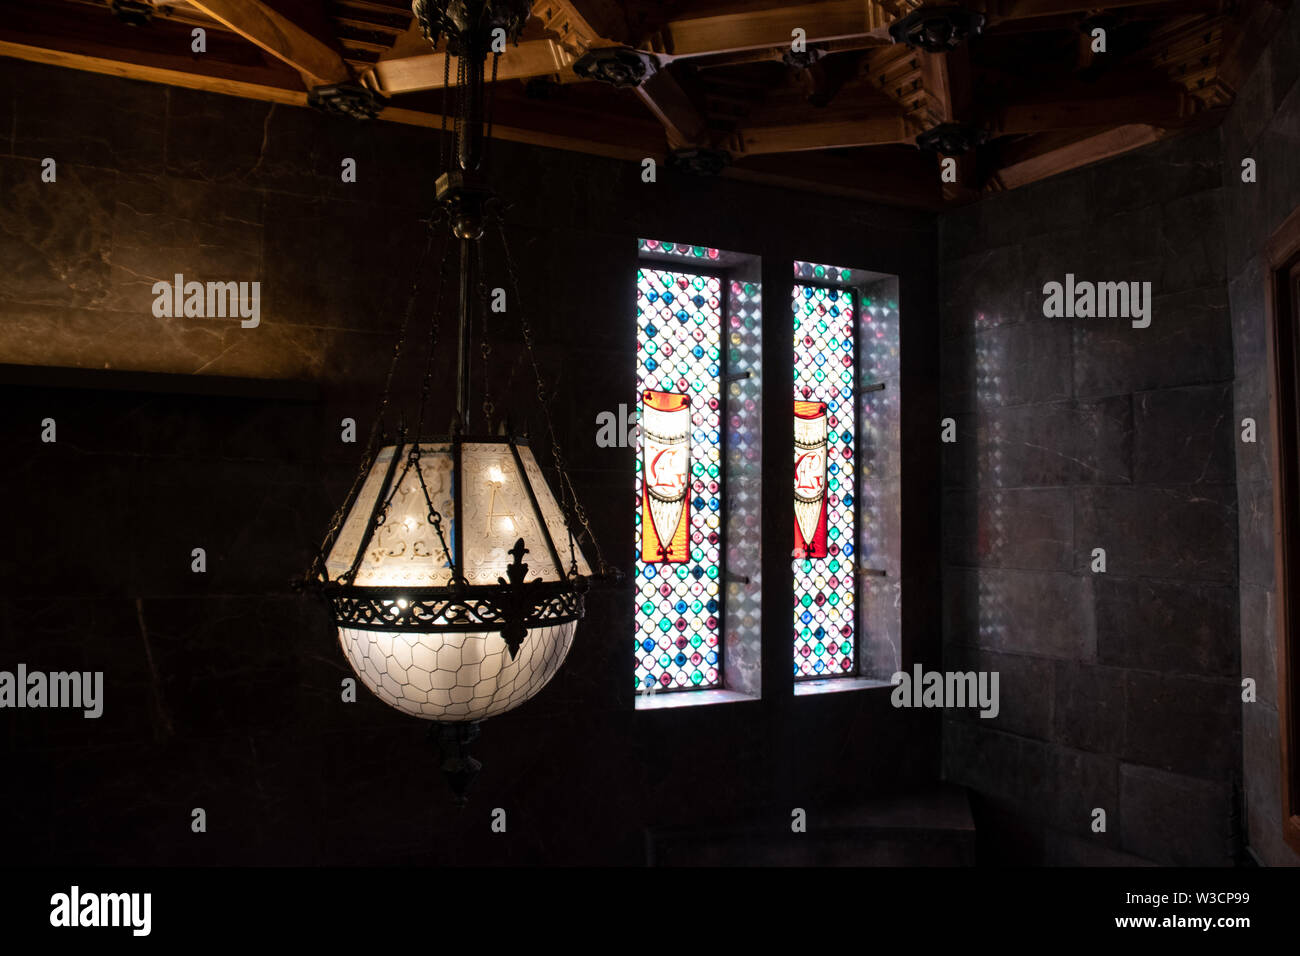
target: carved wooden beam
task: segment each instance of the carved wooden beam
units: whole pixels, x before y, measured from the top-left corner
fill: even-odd
[[[441,89],[445,75],[453,87],[457,79],[455,58],[453,56],[450,71],[445,70],[446,53],[435,52],[378,61],[364,77],[366,84],[387,96],[423,90]],[[553,75],[570,75],[574,58],[571,53],[555,40],[548,38],[521,42],[516,46],[510,46],[501,54],[497,69],[498,81]]]
[[[887,28],[895,17],[879,0],[825,0],[821,2],[695,16],[685,13],[671,20],[641,44],[641,48],[667,59],[708,56],[739,51],[790,46],[794,29],[802,29],[808,44],[852,38],[868,38],[882,45],[891,43]]]
[[[189,0],[192,6],[298,71],[309,85],[329,85],[350,79],[349,68],[338,51],[312,33],[260,0]]]
[[[751,126],[738,131],[739,150],[746,155],[807,151],[889,144],[912,143],[918,131],[902,114],[894,114],[850,119],[830,119],[814,122],[775,126]]]
[[[623,11],[615,0],[536,0],[532,10],[533,16],[541,21],[544,27],[574,52],[575,58],[594,46],[627,44],[629,38],[627,22]]]
[[[1154,142],[1166,135],[1166,131],[1148,124],[1128,124],[1111,129],[1049,133],[1032,137],[1002,149],[999,158],[1002,167],[991,177],[990,188],[994,190],[1013,188],[1112,157]]]
[[[860,47],[891,44],[888,27],[897,19],[923,6],[922,0],[825,0],[809,3],[752,3],[719,12],[682,13],[673,17],[640,43],[638,47],[667,59],[719,56],[753,50],[789,47],[794,29],[804,29],[807,43],[856,42]],[[1169,7],[1169,0],[991,0],[985,4],[990,25],[1066,14],[1077,15],[1096,9],[1139,9],[1143,7]],[[1217,0],[1185,0],[1199,10],[1203,5]]]
[[[994,113],[989,126],[994,135],[1034,133],[1066,129],[1083,129],[1121,125],[1144,124],[1165,128],[1184,125],[1195,115],[1196,103],[1183,89],[1171,88],[1081,99],[1065,96],[1060,98],[1007,104]]]
[[[106,75],[289,105],[307,106],[307,94],[294,74],[275,74],[260,68],[236,67],[205,58],[204,64],[196,65],[189,56],[177,55],[173,60],[152,56],[130,59],[124,51],[78,52],[51,48],[44,43],[31,43],[26,39],[0,39],[0,56]]]
[[[964,46],[946,53],[929,53],[918,50],[917,55],[921,60],[921,80],[928,102],[928,111],[935,123],[964,121],[968,119],[972,100],[972,83],[968,50]]]
[[[29,4],[0,0],[0,21],[4,24],[0,39],[0,54],[23,60],[80,69],[92,72],[283,103],[306,104],[306,93],[299,74],[233,34],[208,22],[207,53],[197,57],[190,51],[192,22],[158,17],[146,28],[130,28],[118,23],[108,9],[56,3]]]
[[[986,6],[990,24],[1006,21],[1064,14],[1081,14],[1103,8],[1109,12],[1121,9],[1165,4],[1169,0],[989,0]]]
[[[674,149],[706,145],[708,122],[697,104],[697,97],[693,96],[668,67],[658,70],[636,88],[637,95],[664,127],[669,147]]]

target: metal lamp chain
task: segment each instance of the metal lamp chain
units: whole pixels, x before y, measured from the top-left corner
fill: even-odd
[[[456,122],[456,149],[455,156],[464,157],[463,141],[466,134],[466,123],[468,115],[468,96],[457,95],[458,111]],[[467,58],[461,55],[458,59],[458,66],[457,89],[462,91],[466,88],[467,80]]]
[[[333,544],[349,509],[373,463],[377,451],[381,425],[390,402],[392,383],[404,349],[406,338],[428,257],[432,249],[435,233],[442,217],[442,210],[438,206],[427,221],[428,227],[425,245],[418,260],[415,275],[405,308],[403,318],[386,375],[380,402],[371,426],[361,465],[347,494],[333,516],[325,537],[316,554],[308,574],[309,579],[316,579],[323,576],[327,553]]]
[[[447,543],[442,526],[442,517],[434,505],[417,458],[413,463],[428,509],[426,518],[433,527],[438,538],[444,557],[454,576],[460,583],[464,583],[464,578],[461,570],[457,567]]]
[[[545,385],[535,353],[533,335],[520,301],[518,275],[505,234],[503,222],[500,217],[496,217],[496,225],[504,255],[512,293],[525,345],[537,384],[537,393],[551,442],[554,461],[561,478],[561,505],[567,513],[565,490],[572,503],[573,511],[596,552],[597,562],[601,575],[607,575],[608,569],[584,508],[578,499],[567,470],[551,415]]]
[[[492,422],[495,406],[491,399],[489,373],[491,349],[488,324],[491,310],[484,278],[485,269],[480,268],[478,275],[479,296],[482,312],[482,333],[481,351],[483,362],[483,400],[482,407],[485,423],[485,430],[488,435],[492,433]],[[484,155],[484,164],[486,165],[492,142],[493,112],[500,57],[501,53],[494,53],[493,58],[491,85],[488,90]],[[483,251],[482,236],[475,240],[480,264],[486,261]]]
[[[424,372],[422,378],[420,403],[415,434],[416,449],[424,437],[423,429],[426,410],[431,389],[433,373],[433,360],[439,333],[440,319],[442,313],[447,274],[451,257],[444,255],[440,269],[428,342]]]
[[[482,409],[484,416],[486,433],[491,435],[492,419],[495,407],[491,399],[489,374],[491,350],[488,321],[491,310],[484,276],[486,271],[480,267],[477,278],[477,290],[481,311],[481,338],[480,349],[483,361],[483,379],[482,383],[483,397]],[[474,240],[480,263],[484,262],[482,236]]]
[[[491,148],[494,106],[499,64],[501,53],[494,53],[493,60],[491,85],[488,89],[488,94],[486,114],[485,150],[484,161],[486,165],[487,155]]]

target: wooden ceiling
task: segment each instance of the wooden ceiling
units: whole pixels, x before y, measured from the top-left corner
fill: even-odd
[[[537,0],[523,38],[500,57],[494,112],[494,135],[506,139],[639,161],[690,148],[726,152],[724,175],[928,208],[969,201],[1133,149],[1193,125],[1219,122],[1290,0],[968,0],[962,7],[985,15],[982,32],[949,52],[931,53],[892,41],[889,26],[919,8],[952,4],[902,0]],[[424,40],[405,0],[0,0],[0,55],[304,107],[313,88],[353,82],[389,98],[378,120],[439,127],[445,59]],[[658,68],[637,87],[618,88],[574,73],[583,56],[610,46],[651,53]],[[945,122],[981,129],[986,141],[957,158],[957,183],[941,182],[939,154],[917,148],[917,136]],[[794,29],[804,30],[812,63],[791,62]],[[207,30],[207,52],[191,53],[191,30],[197,25]],[[1106,30],[1106,53],[1093,53],[1092,29]],[[128,25],[132,12],[148,23]]]

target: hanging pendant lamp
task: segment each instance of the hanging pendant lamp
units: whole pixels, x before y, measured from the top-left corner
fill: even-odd
[[[480,766],[466,748],[478,734],[478,721],[515,708],[541,691],[563,663],[584,610],[583,598],[591,580],[619,577],[607,570],[566,472],[547,408],[547,394],[534,356],[532,332],[518,307],[518,285],[499,217],[495,216],[525,344],[533,366],[559,480],[559,497],[552,491],[527,440],[507,432],[491,435],[493,407],[483,380],[485,432],[475,436],[466,431],[471,387],[469,345],[476,312],[486,321],[479,264],[491,197],[480,171],[485,141],[490,143],[490,101],[485,111],[485,60],[501,35],[516,42],[530,11],[528,0],[418,0],[412,5],[429,40],[459,61],[456,100],[451,140],[445,140],[444,172],[438,181],[439,213],[459,247],[459,346],[457,350],[457,407],[449,437],[425,438],[422,426],[438,359],[452,356],[436,348],[443,281],[431,325],[419,413],[412,441],[402,428],[395,443],[379,448],[377,418],[365,460],[318,553],[307,579],[328,599],[343,654],[361,682],[384,702],[406,714],[430,721],[442,763],[460,806]],[[403,355],[414,289],[380,405],[380,419],[387,408],[394,371]],[[580,540],[596,549],[598,573],[587,563]],[[482,345],[485,371],[491,349]]]
[[[565,657],[583,610],[581,586],[592,573],[580,549],[569,542],[566,521],[527,443],[506,437],[391,446],[380,450],[326,560],[327,586],[344,653],[364,684],[388,704],[413,716],[442,721],[471,721],[493,716],[525,702],[550,680]]]

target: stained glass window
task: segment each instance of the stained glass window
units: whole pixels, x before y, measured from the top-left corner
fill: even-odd
[[[855,568],[857,443],[855,425],[857,312],[856,291],[847,285],[853,278],[850,269],[796,262],[792,302],[794,361],[794,612],[794,676],[801,680],[855,674],[857,640],[855,606],[857,577]]]
[[[727,288],[719,277],[691,271],[692,263],[682,262],[682,269],[644,263],[637,273],[637,365],[639,428],[636,459],[636,586],[635,683],[638,691],[707,689],[721,685],[722,484],[722,323]],[[708,262],[718,259],[718,250],[656,242],[653,252],[672,253]],[[643,252],[652,240],[642,240]]]

